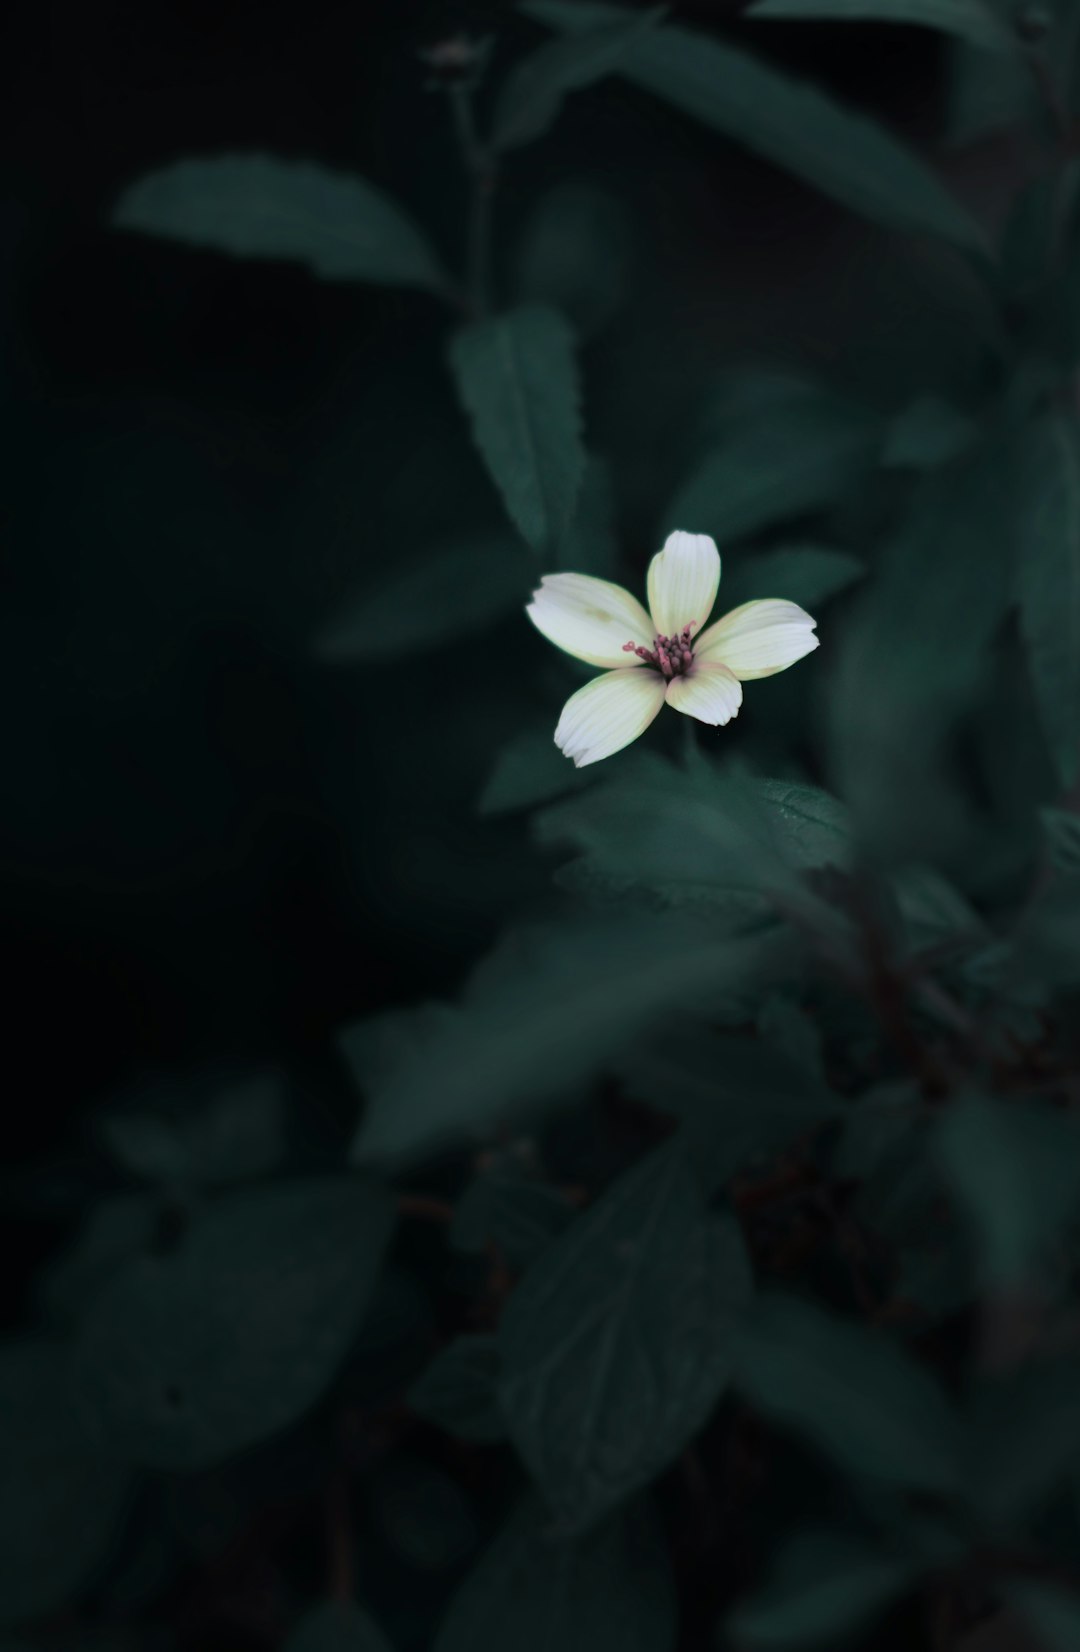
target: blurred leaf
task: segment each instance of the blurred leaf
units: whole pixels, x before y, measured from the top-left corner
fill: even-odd
[[[1067,232],[1075,204],[1080,167],[1075,157],[1063,167],[1056,164],[1036,176],[1015,194],[1002,234],[998,267],[998,286],[1007,303],[1026,304],[1054,279],[1063,252]]]
[[[620,1069],[630,1095],[681,1120],[697,1175],[709,1189],[722,1186],[757,1160],[770,1159],[841,1116],[839,1106],[819,1080],[793,1064],[761,1038],[749,1038],[702,1028],[680,1029],[677,1041],[666,1026],[662,1038],[630,1047]]]
[[[1022,452],[1017,511],[1022,547],[1017,568],[1021,625],[1046,738],[1066,788],[1076,779],[1080,762],[1080,456],[1072,423],[1055,414],[1041,420],[1029,430]]]
[[[1051,863],[1056,871],[1067,876],[1075,876],[1080,873],[1080,816],[1067,810],[1047,808],[1040,811],[1040,817],[1049,852]]]
[[[63,1608],[93,1577],[109,1552],[132,1487],[128,1470],[114,1460],[85,1422],[66,1349],[57,1343],[9,1342],[0,1351],[0,1623],[13,1622]]]
[[[47,1314],[64,1325],[78,1320],[96,1290],[133,1255],[150,1250],[161,1222],[159,1200],[148,1194],[140,1193],[101,1199],[91,1210],[74,1243],[38,1276],[39,1294]]]
[[[505,1438],[508,1429],[497,1398],[501,1362],[497,1336],[484,1334],[458,1336],[438,1353],[407,1395],[407,1402],[414,1412],[454,1436],[471,1441],[490,1442]]]
[[[290,1424],[322,1395],[359,1327],[393,1224],[393,1205],[384,1190],[362,1179],[340,1177],[235,1193],[205,1209],[173,1249],[131,1261],[92,1299],[82,1330],[79,1368],[88,1396],[110,1437],[133,1460],[153,1467],[191,1470],[209,1466]]]
[[[790,1066],[806,1074],[818,1085],[825,1086],[825,1071],[821,1029],[809,1013],[779,991],[767,998],[760,1010],[757,1023],[758,1033],[764,1045]]]
[[[512,1518],[453,1598],[435,1642],[434,1652],[619,1652],[673,1652],[676,1638],[676,1608],[665,1548],[647,1511],[632,1504],[580,1541],[568,1541],[553,1534],[547,1513],[538,1501],[527,1504]]]
[[[912,1565],[887,1554],[864,1537],[842,1532],[821,1530],[802,1533],[787,1542],[775,1558],[767,1583],[757,1594],[737,1607],[729,1622],[729,1631],[746,1649],[800,1647],[845,1634],[868,1620],[905,1593],[912,1577]]]
[[[829,96],[719,41],[683,28],[661,26],[630,47],[618,71],[705,124],[742,143],[857,212],[895,228],[938,235],[962,248],[984,250],[983,232],[922,161],[876,124],[834,102]],[[527,15],[558,30],[574,33],[613,23],[627,15],[621,8],[586,0],[528,0],[520,7]]]
[[[986,944],[989,935],[985,924],[963,896],[940,874],[930,867],[910,865],[895,876],[892,885],[904,924],[908,944],[912,951],[941,946],[973,947]]]
[[[159,1182],[211,1184],[261,1176],[277,1164],[284,1149],[284,1090],[282,1074],[270,1071],[236,1082],[217,1084],[205,1080],[192,1091],[180,1083],[146,1099],[158,1105],[143,1110],[132,1106],[106,1116],[102,1126],[106,1141],[117,1161],[134,1174]]]
[[[514,249],[513,268],[516,298],[519,302],[547,304],[565,313],[580,340],[587,340],[613,317],[630,292],[640,261],[636,232],[623,197],[587,178],[568,178],[552,186],[531,206]]]
[[[436,648],[483,631],[528,601],[530,575],[518,544],[511,535],[455,536],[411,563],[396,556],[384,564],[383,577],[347,605],[345,611],[324,626],[315,646],[320,657],[332,662],[385,664],[401,659],[408,650]]]
[[[350,1601],[331,1600],[325,1602],[307,1613],[286,1640],[283,1652],[391,1652],[390,1644],[376,1624],[361,1607]]]
[[[553,741],[554,723],[550,718],[541,729],[527,729],[515,736],[501,751],[477,802],[477,813],[481,816],[491,816],[523,810],[576,790],[583,790],[596,776],[592,766],[580,769],[569,763]]]
[[[616,570],[618,547],[614,520],[615,508],[610,472],[604,461],[593,457],[588,459],[575,511],[557,547],[556,564],[559,569],[611,578]]]
[[[880,463],[888,467],[918,470],[931,469],[949,462],[969,446],[977,433],[977,427],[972,420],[939,397],[928,395],[915,400],[893,419],[887,430]]]
[[[459,1003],[390,1014],[358,1024],[343,1035],[342,1050],[369,1102],[353,1151],[358,1160],[414,1157],[431,1152],[448,1141],[491,1130],[496,1123],[561,1097],[610,1063],[625,1037],[678,1008],[685,1009],[773,966],[774,939],[719,937],[683,917],[654,919],[647,947],[642,947],[638,918],[541,926],[510,932],[473,974]],[[655,969],[655,956],[668,960],[663,971]]]
[[[724,612],[748,601],[771,597],[782,597],[813,611],[864,577],[866,569],[859,559],[849,553],[814,545],[796,546],[792,545],[758,552],[742,552],[725,558],[718,605]]]
[[[1070,1352],[1035,1358],[1016,1368],[983,1380],[977,1388],[967,1421],[967,1485],[971,1507],[984,1529],[1007,1531],[1020,1528],[1075,1471],[1080,1461],[1080,1394],[1075,1353]]]
[[[1045,1652],[1074,1652],[1080,1642],[1080,1596],[1053,1584],[1026,1580],[1009,1581],[1001,1590],[1023,1620],[1034,1629]]]
[[[665,512],[665,525],[711,534],[722,547],[782,522],[821,509],[851,487],[872,465],[880,434],[875,417],[865,409],[842,401],[830,392],[800,387],[799,393],[729,427],[721,443],[680,486]],[[762,591],[754,595],[789,595]]]
[[[820,20],[886,23],[923,26],[962,38],[989,51],[1019,53],[1018,38],[1004,26],[990,7],[979,0],[759,0],[750,9],[748,15],[753,18],[771,18],[795,21]]]
[[[958,145],[967,144],[996,131],[1017,126],[1028,126],[1038,110],[1037,94],[1030,66],[1021,56],[1008,57],[1003,54],[991,54],[957,41],[950,52],[948,129],[950,141]]]
[[[1025,1098],[1008,1102],[997,1098],[968,1096],[953,1102],[943,1111],[936,1134],[936,1151],[947,1183],[973,1228],[985,1280],[993,1286],[1016,1284],[1038,1266],[1046,1248],[1054,1243],[1080,1204],[1080,1131],[1071,1116],[1037,1100]]]
[[[239,257],[297,260],[325,279],[374,282],[446,292],[447,280],[421,232],[397,204],[361,178],[310,165],[257,154],[230,154],[207,159],[181,161],[145,176],[124,191],[112,215],[116,226],[225,251]]]
[[[946,1492],[956,1487],[958,1433],[945,1398],[934,1379],[895,1342],[856,1323],[837,1318],[809,1302],[773,1293],[761,1298],[740,1329],[733,1380],[747,1399],[767,1416],[805,1436],[852,1474],[869,1476],[912,1489]]]
[[[495,111],[491,143],[495,151],[503,151],[538,138],[553,124],[568,93],[588,87],[612,73],[620,64],[630,46],[663,17],[666,7],[660,6],[541,46],[512,67],[501,86]]]
[[[535,1258],[571,1222],[575,1210],[560,1191],[521,1170],[501,1165],[480,1172],[464,1191],[456,1206],[449,1236],[451,1243],[464,1252],[481,1253],[493,1241],[511,1268],[523,1271]]]
[[[573,340],[566,323],[556,311],[532,304],[459,330],[451,341],[450,358],[460,398],[471,420],[474,437],[514,523],[537,552],[551,552],[572,520],[587,462],[581,436],[580,392]]]
[[[734,1328],[752,1289],[749,1263],[737,1223],[710,1214],[680,1146],[667,1145],[653,1153],[624,1175],[543,1254],[514,1289],[500,1325],[503,1372],[500,1394],[512,1438],[564,1531],[582,1531],[665,1468],[706,1421],[729,1378]]]

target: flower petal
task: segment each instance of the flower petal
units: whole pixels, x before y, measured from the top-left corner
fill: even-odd
[[[673,678],[667,685],[666,696],[667,703],[677,710],[705,723],[716,726],[725,724],[737,714],[742,701],[742,687],[737,677],[723,664],[697,661],[688,675]]]
[[[656,672],[619,669],[592,680],[571,696],[564,706],[554,737],[557,745],[579,768],[611,755],[632,742],[650,725],[664,704],[664,679]]]
[[[704,626],[715,601],[720,578],[720,556],[711,536],[675,531],[669,535],[662,550],[653,556],[648,572],[647,589],[654,630],[657,634],[672,635],[692,623],[697,627]]]
[[[590,576],[572,573],[560,573],[543,577],[525,612],[542,635],[561,649],[593,665],[612,668],[640,666],[641,660],[622,649],[627,641],[650,648],[654,633],[650,617],[637,599],[619,585]]]
[[[700,636],[695,648],[695,659],[723,663],[742,681],[765,677],[785,669],[818,647],[820,641],[814,634],[815,620],[795,603],[781,599],[763,599],[746,603],[725,615]]]

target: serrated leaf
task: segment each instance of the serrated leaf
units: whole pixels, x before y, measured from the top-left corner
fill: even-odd
[[[736,1222],[711,1216],[680,1147],[666,1146],[626,1173],[539,1258],[512,1294],[499,1329],[504,1370],[499,1393],[511,1436],[563,1530],[582,1531],[666,1467],[704,1423],[729,1379],[734,1328],[750,1293],[750,1268]]]
[[[391,1652],[390,1643],[374,1621],[362,1608],[353,1602],[333,1600],[325,1602],[307,1613],[285,1641],[284,1652]]]
[[[161,1469],[204,1468],[277,1431],[303,1413],[323,1393],[360,1325],[393,1226],[393,1203],[382,1188],[358,1178],[338,1177],[235,1193],[202,1211],[174,1249],[136,1258],[116,1273],[91,1302],[82,1327],[79,1366],[84,1389],[106,1435],[131,1460]]]
[[[531,546],[540,553],[552,550],[572,520],[586,466],[581,433],[580,394],[572,336],[563,318],[544,306],[524,306],[460,330],[451,341],[450,359],[460,399],[471,420],[474,437],[514,523]]]
[[[860,559],[847,552],[809,544],[786,546],[757,552],[751,551],[725,557],[719,603],[725,611],[760,598],[780,597],[795,602],[812,612],[863,578],[866,570]]]
[[[491,142],[494,150],[503,151],[534,140],[548,130],[558,115],[567,94],[585,88],[608,76],[617,68],[630,46],[665,14],[664,6],[543,45],[513,67],[502,84],[496,106]]]
[[[581,1540],[569,1541],[552,1532],[550,1518],[539,1502],[529,1502],[517,1512],[452,1599],[435,1642],[434,1652],[571,1652],[673,1652],[676,1635],[676,1606],[665,1548],[647,1510],[631,1505]]]
[[[497,1336],[474,1334],[457,1337],[440,1351],[408,1393],[408,1403],[416,1413],[456,1437],[474,1441],[489,1442],[506,1438],[506,1423],[498,1402],[498,1379],[502,1367]]]
[[[984,250],[985,239],[980,228],[923,162],[877,124],[843,107],[815,88],[794,79],[731,46],[681,27],[661,26],[630,48],[619,72],[705,124],[739,142],[864,216],[898,229],[933,234],[966,249]],[[612,23],[627,14],[619,7],[576,0],[529,0],[520,8],[536,20],[562,31],[578,32]]]
[[[866,1622],[905,1593],[914,1573],[910,1563],[892,1556],[862,1537],[847,1532],[809,1531],[789,1540],[777,1555],[767,1582],[755,1596],[739,1605],[729,1621],[729,1632],[750,1651],[770,1648],[785,1649],[813,1645],[847,1633]]]
[[[1080,1132],[1071,1116],[1037,1100],[1024,1098],[1011,1102],[989,1097],[967,1096],[952,1102],[942,1115],[936,1134],[936,1152],[945,1180],[972,1227],[985,1280],[994,1287],[1019,1283],[1036,1266],[1080,1205]]]
[[[921,26],[963,39],[986,50],[1002,53],[1018,53],[1017,36],[1007,30],[984,0],[760,0],[747,13],[753,19],[815,20],[888,23]]]
[[[609,468],[601,459],[590,457],[587,463],[575,511],[556,549],[555,564],[560,569],[608,578],[613,576],[618,556],[614,517],[615,505]]]
[[[897,414],[888,427],[881,453],[881,463],[886,467],[918,470],[931,469],[950,461],[971,445],[977,433],[977,427],[973,421],[940,397],[929,395],[918,398]]]
[[[796,1298],[774,1294],[761,1298],[739,1332],[734,1380],[743,1395],[769,1418],[803,1435],[849,1472],[913,1489],[948,1492],[957,1486],[958,1435],[949,1407],[935,1380],[894,1341]]]
[[[849,489],[872,465],[879,436],[875,418],[865,410],[839,401],[826,391],[810,395],[804,392],[736,425],[730,425],[722,441],[681,484],[666,509],[663,522],[710,534],[721,547],[742,540],[773,526],[821,509]]]
[[[353,1151],[358,1160],[415,1158],[453,1140],[490,1131],[497,1123],[557,1102],[611,1061],[630,1030],[639,1031],[679,1006],[693,1005],[775,968],[776,939],[722,937],[684,918],[655,920],[647,950],[640,947],[640,926],[635,918],[540,926],[509,933],[472,976],[459,1003],[380,1017],[345,1031],[342,1050],[369,1102]],[[655,970],[655,955],[668,959],[663,971]]]
[[[15,1622],[62,1608],[94,1575],[111,1547],[132,1486],[130,1473],[92,1430],[83,1414],[67,1348],[55,1343],[17,1342],[0,1349],[0,1623]]]
[[[1045,1652],[1073,1652],[1080,1643],[1080,1596],[1053,1584],[1028,1580],[1015,1580],[1005,1585],[1002,1591],[1021,1619],[1034,1629]]]
[[[447,281],[423,235],[397,204],[362,178],[310,165],[257,154],[227,154],[212,158],[185,160],[145,176],[125,189],[113,213],[114,225],[246,257],[297,260],[323,278],[445,290]]]
[[[1041,420],[1029,430],[1022,450],[1021,471],[1016,508],[1019,534],[1018,579],[1021,628],[1046,739],[1064,786],[1072,785],[1080,766],[1080,459],[1075,432],[1063,416],[1053,415]]]
[[[1048,847],[1051,863],[1056,871],[1070,877],[1080,874],[1080,815],[1061,809],[1046,808],[1040,811],[1040,819]]]
[[[344,605],[343,611],[324,625],[315,643],[315,651],[323,659],[337,663],[370,663],[383,665],[401,659],[405,650],[422,647],[432,649],[481,632],[528,601],[530,574],[519,544],[511,535],[454,536],[411,562],[396,559],[365,589]]]

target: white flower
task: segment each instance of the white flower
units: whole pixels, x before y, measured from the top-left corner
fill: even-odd
[[[526,612],[540,633],[561,649],[606,671],[569,697],[554,734],[556,744],[579,768],[614,754],[642,734],[665,704],[712,726],[725,724],[737,714],[742,698],[742,682],[780,672],[816,648],[815,620],[794,603],[780,599],[751,600],[701,631],[714,605],[720,580],[720,558],[712,537],[675,531],[651,561],[647,581],[649,612],[623,587],[591,576],[569,573],[544,576]]]

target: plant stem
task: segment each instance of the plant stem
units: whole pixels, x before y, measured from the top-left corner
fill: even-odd
[[[471,89],[466,86],[454,86],[449,93],[460,152],[471,181],[471,192],[467,270],[467,287],[472,310],[476,319],[482,319],[488,314],[490,302],[490,256],[492,207],[497,171],[492,155],[479,139],[473,112]]]

